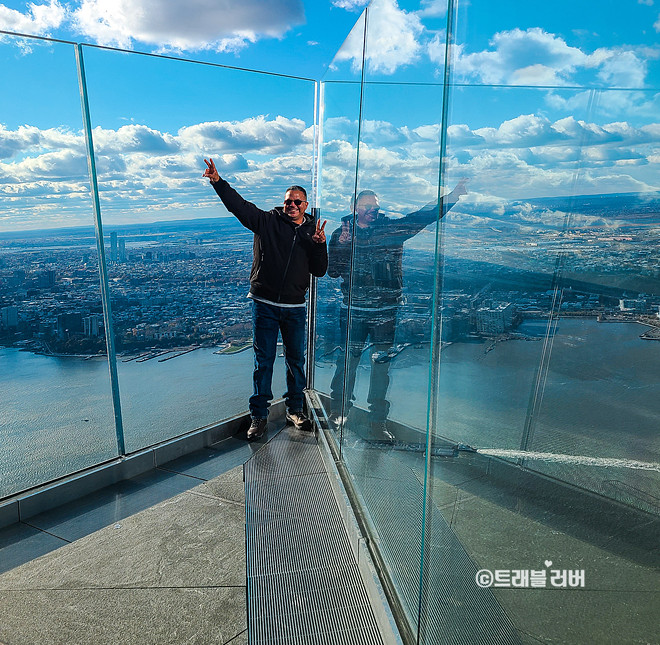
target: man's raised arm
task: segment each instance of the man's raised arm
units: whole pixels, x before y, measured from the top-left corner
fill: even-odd
[[[220,177],[212,158],[203,160],[207,167],[203,173],[203,177],[208,178],[211,184],[227,209],[230,212],[247,228],[256,233],[260,232],[262,218],[266,213],[250,202],[242,198],[239,193],[228,184],[225,180]]]
[[[397,233],[405,235],[408,238],[414,236],[427,226],[438,220],[439,205],[437,200],[426,205],[419,210],[408,214],[403,218],[393,221],[393,225]],[[440,219],[458,202],[461,196],[467,194],[466,184],[468,179],[463,178],[458,183],[453,190],[442,198],[443,209]]]

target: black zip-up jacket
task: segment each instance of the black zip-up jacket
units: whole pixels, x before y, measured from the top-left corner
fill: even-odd
[[[321,278],[326,273],[328,264],[327,248],[325,243],[314,242],[311,237],[315,232],[315,221],[307,213],[303,222],[297,226],[283,211],[283,206],[267,211],[262,210],[252,203],[245,200],[221,177],[218,182],[211,182],[214,188],[228,210],[248,229],[254,233],[253,252],[253,262],[250,277],[250,293],[254,296],[276,303],[289,304],[303,304],[310,279],[310,274]]]
[[[375,309],[394,308],[400,304],[403,290],[403,274],[402,261],[405,242],[416,235],[423,229],[439,219],[439,203],[432,203],[402,218],[379,217],[370,225],[364,228],[356,227],[357,231],[355,244],[338,242],[343,226],[338,227],[333,233],[329,241],[330,263],[328,275],[333,278],[342,278],[341,288],[343,296],[344,305],[348,305],[351,262],[351,250],[354,249],[355,256],[352,263],[353,276],[352,285],[352,305],[356,307]],[[443,201],[443,216],[458,201],[450,194]],[[342,217],[342,223],[348,223],[353,230],[353,216]]]

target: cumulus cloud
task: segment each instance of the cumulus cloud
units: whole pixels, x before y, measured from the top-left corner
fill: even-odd
[[[333,0],[332,5],[339,8],[346,9],[352,11],[358,10],[363,8],[369,4],[370,0]]]
[[[51,0],[46,4],[37,4],[31,3],[27,5],[27,10],[25,14],[0,4],[0,29],[34,35],[48,36],[51,30],[59,27],[65,19],[66,13],[65,7],[56,0]]]
[[[373,0],[369,7],[368,16],[368,34],[366,48],[367,69],[372,73],[393,74],[399,67],[414,63],[422,53],[420,37],[424,30],[420,17],[416,14],[400,9],[396,0]],[[364,29],[364,21],[360,20],[356,24],[336,56],[334,62],[351,61],[355,72],[359,71],[362,65]]]
[[[447,0],[422,0],[420,9],[417,13],[421,16],[427,17],[442,17],[446,15],[447,11]]]
[[[212,193],[201,179],[204,157],[212,156],[221,174],[236,184],[247,197],[265,205],[277,203],[284,188],[292,183],[309,185],[312,154],[312,129],[299,119],[259,116],[241,121],[200,123],[184,127],[174,133],[162,132],[146,125],[132,124],[113,129],[96,127],[93,132],[97,171],[103,211],[132,222],[140,217],[173,218],[189,217],[191,212],[216,216],[223,214]],[[30,217],[41,226],[60,221],[73,224],[86,222],[89,215],[89,182],[84,134],[59,127],[43,130],[33,126],[23,126],[13,129],[0,125],[0,228],[21,228]]]
[[[568,117],[552,121],[542,114],[526,114],[509,119],[489,127],[471,128],[467,123],[455,123],[449,127],[445,163],[448,190],[463,176],[470,178],[470,194],[460,202],[471,205],[481,200],[494,215],[498,203],[510,200],[547,196],[567,196],[576,192],[587,194],[658,190],[657,165],[660,161],[660,122],[637,127],[626,121],[596,123]],[[401,214],[436,198],[440,128],[438,124],[428,124],[412,129],[375,120],[364,130],[360,150],[360,185],[377,191],[388,210]],[[354,186],[356,154],[355,123],[347,119],[335,119],[332,123],[332,134],[325,130],[323,164],[324,210],[340,214],[345,210]],[[384,139],[378,136],[379,131],[385,133]]]
[[[207,122],[183,128],[179,132],[179,138],[185,141],[187,145],[196,147],[201,150],[222,147],[224,151],[233,152],[258,151],[264,153],[271,153],[282,152],[304,143],[311,143],[311,132],[305,123],[299,119],[290,119],[280,116],[270,120],[261,115],[240,121],[226,122]]]
[[[278,203],[283,189],[292,183],[309,184],[312,155],[312,129],[300,119],[260,116],[237,121],[193,123],[170,134],[140,123],[112,129],[96,127],[93,133],[103,210],[119,218],[176,218],[220,214],[218,203],[201,178],[203,157],[213,156],[220,173],[231,181],[249,199],[263,205]],[[482,203],[493,210],[504,200],[571,194],[577,184],[581,193],[657,190],[660,159],[660,122],[650,122],[638,127],[626,119],[597,123],[570,116],[553,120],[542,114],[522,114],[487,127],[472,127],[466,122],[449,126],[445,163],[449,189],[462,175],[470,178],[470,193],[461,203]],[[84,138],[81,132],[23,126],[15,129],[0,127],[0,221],[9,213],[33,212],[35,217],[45,218],[44,204],[51,204],[54,219],[63,203],[78,203],[83,217],[88,217],[89,203]],[[389,212],[405,213],[437,198],[440,126],[435,122],[411,128],[383,120],[363,122],[360,156],[360,186],[376,189]],[[321,182],[324,189],[324,211],[344,213],[355,183],[356,122],[346,118],[334,118],[325,125]]]
[[[79,7],[72,14],[74,25],[80,33],[102,45],[113,45],[129,48],[136,42],[173,50],[196,50],[213,49],[219,51],[236,51],[262,37],[280,38],[291,26],[305,22],[302,0],[270,0],[266,3],[259,0],[243,0],[237,3],[230,0],[195,0],[191,3],[182,3],[175,0],[82,0]]]
[[[524,30],[518,28],[496,33],[489,42],[490,48],[482,51],[469,52],[466,45],[460,43],[451,47],[455,74],[458,79],[469,80],[490,84],[553,86],[576,85],[605,85],[609,87],[644,87],[647,71],[647,59],[658,58],[658,49],[625,47],[600,48],[591,53],[569,45],[563,38],[537,27]],[[439,34],[428,44],[428,54],[431,60],[438,65],[444,65],[444,37]]]
[[[22,155],[27,155],[40,151],[58,149],[76,149],[82,152],[85,144],[84,140],[80,134],[73,133],[65,128],[51,128],[42,130],[34,126],[20,126],[15,130],[9,130],[0,123],[0,160]]]

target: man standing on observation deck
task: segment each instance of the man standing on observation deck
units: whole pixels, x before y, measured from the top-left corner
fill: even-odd
[[[261,437],[266,430],[269,405],[272,398],[272,375],[276,355],[278,331],[281,332],[285,357],[287,390],[285,394],[287,422],[292,423],[299,429],[311,430],[311,423],[303,411],[303,390],[306,384],[304,365],[306,308],[305,296],[310,282],[310,274],[321,278],[327,271],[328,259],[324,226],[304,212],[308,205],[306,190],[300,186],[292,186],[286,190],[283,206],[266,211],[243,199],[219,174],[212,159],[205,160],[206,166],[203,176],[207,177],[226,207],[243,225],[254,233],[253,257],[248,298],[252,300],[255,367],[253,374],[253,393],[249,400],[251,423],[247,436],[249,440]]]

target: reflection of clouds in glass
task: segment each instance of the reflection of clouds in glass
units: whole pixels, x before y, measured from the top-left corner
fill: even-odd
[[[448,127],[446,170],[449,187],[463,176],[471,178],[469,194],[462,199],[462,203],[472,203],[479,199],[493,203],[500,199],[513,199],[521,197],[623,192],[654,191],[660,189],[656,167],[660,159],[660,122],[637,127],[627,122],[594,123],[576,119],[572,116],[553,121],[540,114],[527,114],[504,121],[494,127],[472,129],[466,124],[454,124]],[[399,203],[401,191],[407,196],[414,195],[420,205],[435,199],[437,187],[425,178],[433,175],[438,163],[439,124],[430,124],[411,129],[380,121],[364,122],[360,152],[360,183],[382,195],[391,210],[405,212],[410,204]],[[323,163],[324,209],[340,213],[346,209],[346,193],[352,193],[356,155],[354,136],[355,124],[347,119],[334,119],[329,122],[330,137],[326,128]]]
[[[601,47],[590,53],[569,45],[563,38],[537,27],[523,30],[519,28],[496,33],[489,42],[491,49],[470,53],[465,44],[459,43],[452,47],[454,74],[458,80],[475,80],[482,83],[495,84],[554,86],[594,84],[612,87],[643,87],[647,76],[647,61],[659,58],[660,52],[657,48],[641,47]],[[428,44],[428,53],[431,61],[440,66],[444,64],[444,36],[438,34]]]
[[[420,37],[424,29],[419,16],[400,9],[396,0],[373,0],[368,10],[368,31],[366,53],[367,69],[373,73],[393,74],[398,68],[416,62],[422,51]],[[358,21],[332,62],[351,61],[355,73],[362,67],[364,25],[363,21]]]

